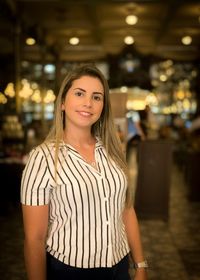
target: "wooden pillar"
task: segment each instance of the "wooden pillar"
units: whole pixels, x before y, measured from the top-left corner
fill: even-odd
[[[21,59],[20,42],[21,28],[19,19],[16,18],[16,22],[14,28],[14,46],[15,68],[15,81],[16,105],[16,113],[19,114],[21,113],[21,101],[19,95],[20,88],[21,72]]]

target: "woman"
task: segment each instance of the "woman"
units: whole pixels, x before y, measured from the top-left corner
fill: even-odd
[[[41,280],[86,279],[128,280],[128,257],[130,250],[137,267],[134,279],[141,280],[146,279],[145,263],[143,255],[137,219],[131,203],[131,196],[130,191],[127,187],[127,168],[124,155],[112,119],[108,84],[101,72],[93,65],[84,65],[78,67],[69,73],[63,82],[56,102],[54,123],[48,136],[44,142],[32,150],[22,176],[21,191],[21,197],[25,236],[24,246],[26,267],[29,280]]]

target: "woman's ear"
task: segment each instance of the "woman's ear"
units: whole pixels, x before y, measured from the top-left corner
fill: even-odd
[[[65,109],[63,102],[61,105],[61,110],[64,111]]]

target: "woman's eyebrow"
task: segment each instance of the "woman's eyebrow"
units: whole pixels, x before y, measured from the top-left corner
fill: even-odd
[[[77,89],[85,92],[87,91],[81,88],[74,88],[74,90],[78,90]]]
[[[77,89],[82,91],[85,92],[86,92],[86,90],[78,87],[79,88],[75,88],[72,90],[77,90]],[[98,92],[94,91],[93,94],[97,94],[104,95],[104,93],[100,92]]]
[[[92,93],[97,94],[104,95],[102,92],[94,92]]]

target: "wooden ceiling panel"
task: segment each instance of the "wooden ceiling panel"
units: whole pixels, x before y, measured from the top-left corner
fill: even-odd
[[[1,23],[0,32],[1,42],[7,42],[0,48],[0,55],[4,53],[5,48],[13,52],[13,36],[8,36],[2,26],[10,26],[14,35],[16,31],[16,23],[21,24],[22,38],[21,42],[22,56],[32,59],[36,57],[41,57],[40,53],[33,54],[34,52],[40,52],[40,47],[33,48],[25,46],[24,39],[30,29],[35,29],[35,32],[39,39],[38,44],[42,44],[47,48],[59,52],[59,56],[64,59],[68,59],[70,51],[70,60],[90,59],[96,55],[96,59],[106,57],[107,54],[120,52],[124,46],[124,37],[128,35],[134,36],[135,42],[135,47],[143,53],[147,53],[153,55],[160,55],[166,58],[185,60],[186,59],[194,60],[200,58],[199,50],[200,38],[200,23],[198,19],[200,12],[200,1],[181,1],[177,0],[171,1],[155,0],[125,1],[109,0],[105,1],[93,0],[76,1],[64,0],[7,0],[1,1],[0,8]],[[125,22],[125,17],[132,12],[139,17],[136,25],[132,26],[128,26]],[[182,45],[181,38],[184,34],[192,36],[192,43],[190,47]],[[80,42],[79,46],[71,46],[68,42],[70,36],[80,36]],[[11,47],[6,47],[9,42]]]

